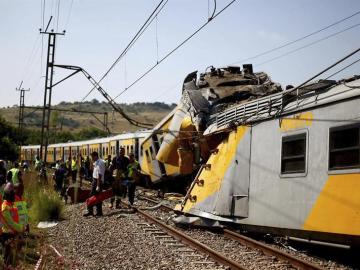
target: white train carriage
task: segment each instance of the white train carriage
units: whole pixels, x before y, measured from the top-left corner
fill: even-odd
[[[216,148],[203,166],[188,192],[183,203],[176,208],[182,212],[217,221],[236,223],[246,230],[276,233],[305,238],[354,245],[360,245],[360,81],[358,77],[329,87],[310,86],[296,93],[285,92],[279,93],[242,104],[236,105],[214,116],[213,123],[206,132],[208,136],[221,133],[228,134]]]

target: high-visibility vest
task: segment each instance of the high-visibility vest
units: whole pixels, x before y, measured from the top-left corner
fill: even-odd
[[[14,205],[17,209],[18,213],[18,223],[24,226],[28,224],[29,217],[28,213],[27,202],[24,200],[18,197],[17,196],[15,203],[14,201]]]
[[[23,226],[19,223],[19,217],[17,208],[10,202],[6,200],[2,203],[0,219],[2,224],[2,232],[5,233],[13,233],[20,232],[23,230]]]
[[[18,175],[20,170],[17,168],[13,168],[9,171],[12,173],[12,180],[13,184],[18,184],[19,182]]]
[[[72,171],[78,170],[77,169],[77,164],[76,160],[72,160],[71,165],[71,167]]]
[[[36,158],[35,163],[35,168],[39,169],[41,166],[41,160],[37,160]]]
[[[128,170],[128,177],[132,178],[134,174],[134,171],[138,169],[139,167],[139,163],[135,160],[134,162],[129,164],[127,168]]]

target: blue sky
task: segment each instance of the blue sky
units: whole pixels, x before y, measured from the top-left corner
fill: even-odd
[[[295,1],[283,0],[237,0],[230,8],[216,18],[197,35],[137,84],[117,99],[118,102],[155,101],[178,102],[181,94],[181,82],[187,74],[195,70],[203,71],[208,65],[223,66],[252,56],[317,30],[360,10],[360,0],[299,0]],[[46,0],[45,21],[53,14],[55,18],[50,28],[67,31],[65,36],[57,38],[56,63],[81,66],[96,79],[100,78],[119,55],[136,32],[160,0],[60,0],[59,18],[57,20],[57,10],[58,0]],[[43,103],[44,79],[47,36],[43,37],[43,58],[41,63],[42,39],[38,31],[42,24],[41,9],[41,0],[0,0],[0,106],[11,106],[18,103],[19,93],[14,90],[23,79],[23,87],[32,89],[26,93],[25,105],[39,105]],[[280,55],[360,22],[360,14],[319,34],[275,52],[252,60],[255,71],[265,71],[276,81],[283,85],[300,83],[327,66],[360,46],[360,26],[277,60],[264,64],[259,64]],[[213,0],[170,0],[157,19],[158,54],[160,59],[207,20],[209,3],[212,10]],[[111,72],[101,84],[113,98],[157,61],[156,38],[156,24],[153,23],[126,56]],[[54,88],[53,93],[53,104],[63,101],[80,101],[92,87],[82,75],[79,74]],[[360,63],[339,74],[338,78],[360,73]],[[225,6],[230,0],[217,0],[217,11]],[[55,82],[67,74],[60,70],[55,70]],[[87,99],[103,99],[99,93],[93,92]],[[357,55],[346,63],[357,60]]]

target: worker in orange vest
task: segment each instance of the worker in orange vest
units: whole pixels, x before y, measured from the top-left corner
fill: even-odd
[[[19,223],[19,216],[17,208],[14,204],[15,200],[15,191],[13,183],[7,183],[4,188],[3,201],[1,207],[0,220],[2,224],[1,233],[2,231],[2,237],[3,255],[4,265],[7,266],[15,263],[12,255],[16,249],[16,241],[17,237],[23,233],[27,227]]]

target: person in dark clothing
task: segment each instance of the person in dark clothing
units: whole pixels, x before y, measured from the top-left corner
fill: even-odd
[[[115,170],[116,170],[116,175],[113,182],[112,188],[115,196],[111,198],[109,208],[112,208],[113,206],[114,201],[116,201],[116,208],[120,207],[121,196],[125,193],[126,195],[126,189],[122,184],[123,180],[125,179],[127,170],[127,166],[129,165],[129,160],[125,155],[125,150],[122,146],[117,156],[112,160],[111,164],[111,169],[112,175]]]
[[[56,183],[55,190],[60,193],[61,193],[63,189],[64,182],[65,176],[66,178],[67,171],[65,167],[65,164],[61,164],[57,170],[56,168],[55,175],[55,185]]]
[[[79,177],[80,183],[80,187],[82,187],[82,182],[85,176],[85,170],[84,163],[85,163],[84,159],[80,154],[80,160],[79,158],[80,162]]]
[[[85,179],[88,180],[91,178],[90,160],[89,157],[88,155],[84,163],[85,175]]]

